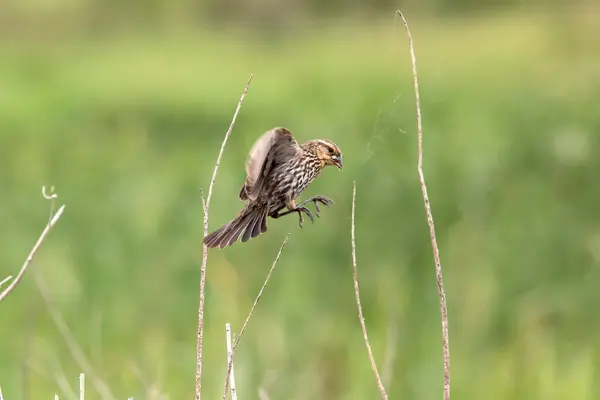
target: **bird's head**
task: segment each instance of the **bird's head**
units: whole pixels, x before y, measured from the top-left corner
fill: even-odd
[[[314,142],[316,155],[321,162],[323,166],[335,166],[339,168],[339,169],[343,169],[342,153],[340,149],[336,144],[329,140],[315,140]]]

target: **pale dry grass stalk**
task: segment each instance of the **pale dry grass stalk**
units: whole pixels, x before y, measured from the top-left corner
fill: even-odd
[[[231,327],[229,323],[226,323],[226,341],[227,353],[228,367],[231,366],[229,376],[229,380],[231,388],[231,396],[232,400],[237,400],[237,393],[236,389],[234,369],[233,356],[232,342],[231,333]]]
[[[83,373],[81,373],[79,377],[79,398],[80,400],[84,400],[85,398],[85,374]]]
[[[49,233],[61,217],[66,205],[62,205],[54,215],[52,215],[49,221],[35,244],[31,250],[19,272],[15,278],[10,283],[6,289],[0,293],[0,302],[4,300],[15,288],[20,282],[40,247]],[[49,197],[45,192],[45,186],[42,190],[44,197],[51,200],[52,202],[56,199],[57,195],[53,194]],[[11,277],[8,277],[2,280],[1,286],[9,281]]]
[[[10,275],[6,277],[1,281],[0,282],[0,288],[6,283],[10,281],[13,277],[14,276]]]
[[[444,400],[450,400],[450,356],[448,326],[448,320],[445,289],[443,283],[442,269],[439,251],[436,238],[434,223],[423,170],[423,164],[422,123],[418,82],[418,77],[416,63],[416,58],[414,49],[412,36],[407,22],[401,11],[397,9],[397,13],[401,18],[407,33],[412,65],[412,69],[416,108],[418,145],[418,157],[417,168],[429,229],[430,238],[434,259],[436,271],[436,278],[439,297],[442,326],[443,355],[444,371]]]
[[[196,376],[196,386],[195,384],[196,399],[200,400],[201,396],[202,361],[203,341],[204,306],[205,298],[205,293],[206,271],[208,251],[207,246],[203,244],[203,249],[201,269],[199,303],[198,322],[197,345]],[[213,189],[217,174],[227,141],[233,129],[236,120],[253,77],[253,74],[251,74],[246,84],[235,111],[232,120],[223,140],[214,168],[212,177],[206,199],[201,191],[204,215],[204,239],[208,234],[208,226],[209,208]]]
[[[254,312],[267,284],[269,281],[273,272],[279,261],[279,259],[287,243],[290,233],[288,233],[285,238],[276,256],[261,288],[247,316],[245,321],[235,342],[233,348],[234,351],[237,347],[253,313]]]
[[[237,338],[234,342],[232,350],[232,355],[231,360],[228,361],[227,373],[226,375],[224,389],[223,400],[226,400],[227,395],[229,388],[229,378],[232,371],[233,365],[233,360],[235,352],[248,323],[253,314],[268,282],[274,270],[278,263],[280,257],[287,243],[290,234],[288,233],[285,238],[268,273],[264,282],[249,312]]]
[[[363,337],[373,372],[375,376],[381,399],[387,400],[388,396],[384,387],[376,364],[368,337],[364,316],[360,299],[356,255],[355,226],[356,189],[356,184],[354,180],[353,185],[352,207],[351,224],[351,245],[352,251],[353,273],[354,287],[359,319],[361,326]]]

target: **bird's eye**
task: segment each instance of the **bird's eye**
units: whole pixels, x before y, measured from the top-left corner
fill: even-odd
[[[328,153],[330,154],[334,154],[334,149],[330,147],[329,149],[328,147]]]

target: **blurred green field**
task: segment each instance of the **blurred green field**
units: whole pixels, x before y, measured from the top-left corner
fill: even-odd
[[[236,354],[236,381],[240,398],[257,400],[260,386],[274,399],[373,399],[378,395],[362,339],[354,298],[350,246],[351,182],[357,185],[357,251],[362,300],[371,343],[391,399],[434,399],[442,397],[441,329],[433,262],[416,170],[416,126],[410,62],[404,29],[390,19],[368,24],[341,21],[281,38],[263,37],[243,30],[227,32],[183,30],[166,35],[135,33],[98,37],[42,38],[0,41],[0,244],[0,278],[17,272],[48,218],[48,205],[40,193],[42,185],[55,185],[66,211],[32,265],[45,276],[56,304],[95,369],[117,398],[150,399],[149,385],[155,385],[167,399],[193,397],[202,228],[199,188],[207,189],[220,144],[250,72],[255,76],[220,166],[211,209],[211,231],[229,220],[242,205],[237,198],[247,151],[259,134],[276,125],[289,127],[300,141],[323,136],[336,141],[344,151],[344,171],[326,170],[304,195],[326,194],[337,202],[302,230],[294,217],[269,222],[268,235],[208,255],[203,393],[205,398],[221,397],[226,366],[224,328],[226,321],[238,332],[286,233],[292,235]],[[600,399],[600,220],[598,172],[600,168],[600,77],[599,14],[529,14],[449,19],[410,19],[417,53],[424,124],[425,170],[440,247],[449,308],[453,399]],[[66,376],[75,387],[80,369],[57,330],[30,274],[0,306],[0,380],[5,399],[43,399],[60,392],[55,376]],[[87,399],[100,398],[89,383]]]

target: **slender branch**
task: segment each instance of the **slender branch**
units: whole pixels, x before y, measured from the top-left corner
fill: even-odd
[[[30,252],[21,269],[15,278],[4,291],[0,293],[0,302],[4,300],[13,290],[18,285],[32,261],[41,245],[56,223],[61,217],[65,207],[63,204],[59,209],[50,219],[37,241]],[[7,279],[5,279],[1,282],[3,283],[7,282]],[[46,188],[42,189],[44,193]],[[45,192],[44,194],[46,198]]]
[[[401,11],[397,9],[397,13],[401,18],[407,33],[412,65],[412,70],[415,96],[417,125],[418,147],[418,159],[417,166],[419,179],[429,228],[429,232],[436,270],[436,278],[439,297],[441,318],[442,322],[442,330],[444,373],[444,400],[450,400],[450,356],[448,326],[448,320],[445,289],[443,283],[442,269],[432,213],[422,166],[423,163],[422,124],[417,68],[412,36],[407,22]]]
[[[204,304],[205,298],[205,293],[206,271],[208,251],[207,245],[203,244],[203,251],[201,268],[198,321],[197,346],[196,377],[196,400],[200,400],[201,396],[202,357],[203,343]],[[202,191],[201,193],[204,215],[204,239],[208,234],[208,228],[209,208],[213,189],[217,174],[227,141],[232,131],[239,112],[252,80],[254,74],[251,74],[246,84],[234,114],[232,120],[223,140],[214,168],[212,178],[209,187],[208,194],[205,201]]]
[[[12,275],[10,275],[8,276],[1,281],[0,282],[0,287],[2,286],[13,278]]]
[[[229,380],[231,388],[231,394],[232,400],[237,400],[237,394],[236,390],[234,370],[233,361],[233,352],[231,334],[231,328],[229,323],[226,323],[226,341],[227,351],[228,367],[231,366],[229,375]],[[226,400],[226,394],[224,399]]]
[[[232,350],[232,358],[228,363],[227,374],[225,380],[225,384],[223,398],[225,400],[226,398],[229,387],[229,377],[232,371],[233,365],[233,360],[235,352],[248,323],[253,313],[274,270],[278,263],[280,257],[287,243],[290,234],[288,233],[285,238],[268,273],[264,282],[249,312],[237,338],[234,342]]]
[[[356,256],[355,227],[355,216],[356,194],[356,183],[353,182],[352,212],[351,225],[351,239],[352,251],[353,269],[354,287],[359,319],[361,326],[363,336],[372,368],[376,379],[381,399],[385,400],[389,399],[382,382],[372,351],[368,337],[360,299]]]
[[[279,259],[287,243],[290,234],[288,233],[282,243],[274,261],[258,294],[249,312],[237,338],[234,344],[233,349],[235,350],[239,343],[249,321],[254,312],[268,282],[273,272],[279,261]]]
[[[84,400],[85,398],[85,374],[83,373],[81,373],[79,377],[79,398],[80,400]]]

